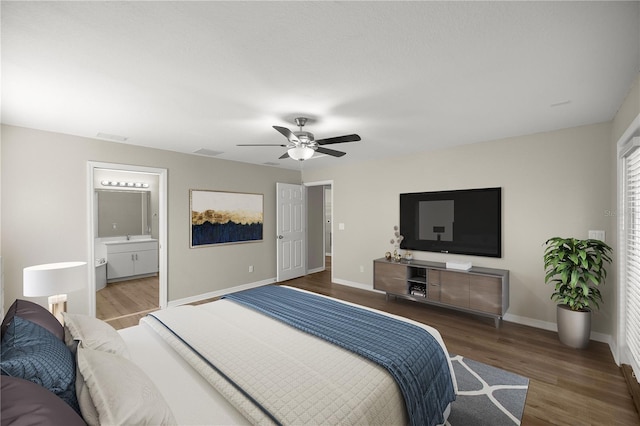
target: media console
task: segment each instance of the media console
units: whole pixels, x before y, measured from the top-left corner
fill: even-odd
[[[386,292],[388,297],[390,295],[424,303],[441,306],[495,318],[495,326],[499,327],[501,320],[509,306],[509,270],[474,267],[467,271],[447,269],[445,263],[414,260],[397,262],[382,258],[374,260],[374,289]]]

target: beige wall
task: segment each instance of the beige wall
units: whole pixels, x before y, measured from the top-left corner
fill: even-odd
[[[456,148],[320,170],[304,170],[303,181],[333,180],[334,242],[333,273],[336,280],[372,288],[372,260],[381,257],[392,248],[389,242],[393,234],[393,226],[399,223],[399,193],[499,186],[503,188],[503,255],[501,259],[422,252],[413,254],[418,259],[441,261],[454,260],[470,261],[477,266],[510,269],[510,315],[545,327],[555,323],[555,303],[550,300],[551,286],[544,285],[542,254],[544,241],[553,236],[571,236],[587,238],[589,230],[605,230],[608,237],[615,232],[615,219],[604,215],[604,211],[614,209],[609,191],[613,186],[611,170],[611,122],[545,133],[461,146]],[[605,286],[604,295],[606,302],[594,316],[594,331],[608,334],[612,326],[612,289]],[[338,230],[340,223],[344,223],[344,230]]]
[[[22,269],[29,265],[72,260],[88,260],[87,161],[94,161],[164,168],[168,171],[168,297],[171,301],[274,278],[276,261],[275,240],[275,182],[300,183],[300,172],[184,154],[10,126],[2,126],[1,180],[2,184],[2,235],[1,248],[5,269],[5,305],[22,296]],[[260,242],[189,249],[189,189],[210,189],[264,194],[264,240]],[[81,291],[69,294],[69,310],[73,312],[88,312],[88,292]],[[248,273],[248,265],[254,265],[254,273]],[[43,297],[38,303],[47,304]]]

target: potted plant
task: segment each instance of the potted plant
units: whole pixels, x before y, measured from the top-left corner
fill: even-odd
[[[591,327],[591,313],[593,309],[598,308],[602,298],[598,285],[602,284],[607,274],[604,263],[611,263],[611,247],[599,240],[591,239],[583,240],[572,238],[566,238],[555,237],[547,240],[544,254],[545,278],[545,284],[555,284],[555,289],[550,298],[557,302],[557,317],[558,335],[561,342],[575,348],[586,348],[589,342]]]

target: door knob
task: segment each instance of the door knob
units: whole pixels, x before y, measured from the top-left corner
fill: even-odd
[[[282,235],[278,235],[277,239],[278,237],[278,239],[282,239],[285,237]]]

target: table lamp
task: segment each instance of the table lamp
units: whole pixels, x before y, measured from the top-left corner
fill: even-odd
[[[82,289],[87,284],[86,266],[87,262],[61,262],[56,263],[37,265],[24,268],[23,273],[23,293],[25,297],[37,297],[48,296],[49,311],[63,324],[62,312],[66,311],[67,294],[65,293]]]

